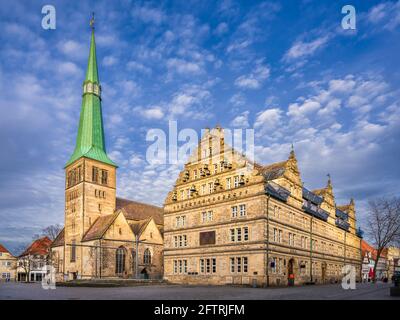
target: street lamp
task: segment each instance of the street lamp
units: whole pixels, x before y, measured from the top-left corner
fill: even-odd
[[[145,240],[147,239],[140,240],[140,234],[138,233],[136,234],[135,232],[135,241],[136,247],[135,264],[135,278],[138,279],[139,277],[138,271],[139,259],[138,261],[139,253],[138,249],[139,247],[139,243],[147,241]]]

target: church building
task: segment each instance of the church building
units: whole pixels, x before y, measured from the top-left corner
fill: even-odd
[[[129,278],[162,278],[163,260],[162,256],[163,248],[163,212],[162,208],[151,205],[116,197],[116,179],[117,165],[108,157],[105,146],[101,99],[101,89],[98,73],[94,26],[94,20],[91,19],[91,37],[89,57],[85,79],[83,83],[83,91],[78,133],[76,140],[75,150],[65,166],[65,222],[64,227],[51,246],[51,258],[57,273],[57,280],[108,278],[118,277]]]
[[[309,283],[334,283],[342,280],[342,266],[347,265],[353,266],[359,281],[361,271],[361,238],[356,226],[355,204],[353,200],[344,205],[337,205],[330,176],[325,187],[311,191],[303,185],[295,153],[292,148],[287,160],[267,165],[255,163],[225,144],[223,128],[218,127],[207,131],[201,140],[199,146],[184,167],[165,201],[164,210],[164,279],[176,283],[209,284],[240,284],[264,286],[283,285],[295,285]]]

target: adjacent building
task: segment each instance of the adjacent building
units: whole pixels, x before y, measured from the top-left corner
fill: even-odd
[[[106,151],[102,116],[101,89],[98,73],[94,28],[92,19],[92,28],[89,58],[85,79],[83,83],[83,92],[79,126],[75,149],[65,167],[65,223],[64,228],[57,237],[51,247],[51,261],[56,270],[58,280],[106,278],[121,277],[161,278],[163,267],[162,253],[163,249],[163,221],[162,208],[116,197],[116,176],[117,166],[108,156]]]
[[[48,237],[42,237],[32,242],[24,252],[18,257],[17,266],[17,281],[32,282],[41,281],[46,274],[46,266],[48,263],[48,259],[50,251],[50,246],[52,242]]]
[[[387,271],[388,279],[392,279],[393,276],[395,271],[400,272],[400,248],[392,246],[385,249],[385,253],[387,260]]]
[[[336,203],[330,176],[325,187],[315,190],[309,190],[303,184],[294,150],[291,151],[287,160],[269,165],[262,165],[252,162],[225,144],[223,128],[218,127],[206,132],[194,153],[184,167],[165,201],[164,210],[164,279],[177,283],[277,285],[336,282],[342,279],[342,266],[349,264],[355,267],[358,280],[361,273],[361,237],[356,228],[356,215],[354,199],[344,206]]]
[[[0,246],[0,281],[6,281],[15,280],[16,270],[16,266],[17,258],[12,255],[10,251],[8,251],[1,243]]]

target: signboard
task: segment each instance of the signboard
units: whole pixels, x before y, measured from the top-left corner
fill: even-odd
[[[200,245],[206,245],[215,244],[216,242],[215,231],[209,231],[207,232],[200,232],[199,237],[200,235]]]

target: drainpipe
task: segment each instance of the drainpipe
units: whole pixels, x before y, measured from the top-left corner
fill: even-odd
[[[268,195],[267,200],[267,250],[266,254],[267,258],[266,269],[267,283],[267,287],[269,287],[269,239],[270,235],[269,230],[269,205],[270,195]]]
[[[313,215],[311,215],[310,228],[310,282],[313,282],[313,262],[312,258],[313,248],[313,238],[312,240],[313,232]]]

